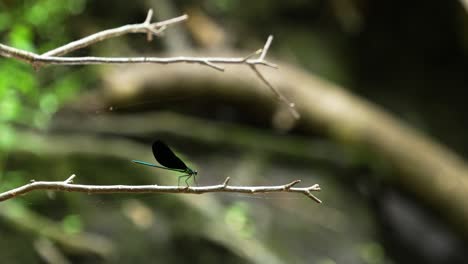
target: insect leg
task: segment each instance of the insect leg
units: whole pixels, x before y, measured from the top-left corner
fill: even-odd
[[[196,175],[194,173],[193,175],[193,180],[196,186],[198,186],[198,183],[196,179]]]
[[[185,176],[185,178],[191,175],[185,174],[178,177],[178,187],[180,187],[180,182],[181,178],[184,178]]]
[[[187,176],[185,180],[185,182],[188,188],[189,186],[188,180],[194,175],[190,174],[187,174],[189,175],[185,175]]]

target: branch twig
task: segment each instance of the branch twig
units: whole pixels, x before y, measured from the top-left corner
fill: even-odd
[[[31,64],[37,63],[59,65],[78,65],[101,64],[125,64],[148,63],[161,64],[184,63],[196,63],[206,65],[214,68],[218,70],[225,70],[219,66],[213,66],[214,63],[223,64],[237,64],[258,65],[262,65],[274,68],[278,66],[267,61],[256,59],[249,59],[245,60],[245,57],[237,58],[207,57],[196,57],[182,56],[165,58],[157,57],[94,57],[90,56],[86,57],[66,57],[48,56],[40,55],[30,52],[18,49],[2,44],[0,44],[0,55],[7,57],[13,57],[24,61]]]
[[[143,23],[127,25],[112,29],[105,30],[88,36],[84,38],[71,42],[65,45],[49,51],[41,55],[44,56],[60,56],[69,53],[78,49],[83,48],[104,40],[120,36],[131,33],[146,33],[149,35],[148,40],[151,41],[152,39],[152,34],[159,35],[170,25],[176,24],[184,21],[188,19],[188,15],[185,14],[177,17],[159,22],[154,23],[150,23],[153,13],[152,9],[150,9],[146,18]]]
[[[300,182],[300,179],[287,184],[275,186],[236,186],[228,185],[229,181],[229,177],[226,178],[222,184],[208,186],[194,187],[165,186],[153,185],[93,185],[73,184],[71,180],[76,176],[74,174],[64,181],[33,181],[28,184],[19,187],[2,193],[0,193],[0,202],[4,201],[35,190],[48,190],[72,192],[84,192],[89,194],[96,193],[177,193],[200,194],[214,192],[228,192],[254,194],[262,193],[285,192],[292,192],[301,193],[305,195],[318,203],[322,202],[311,193],[314,191],[320,191],[320,186],[316,184],[309,187],[292,187]]]
[[[261,73],[258,69],[257,70],[256,64],[261,64],[261,62],[265,62],[265,60],[264,59],[268,51],[273,39],[273,35],[270,35],[267,40],[262,50],[260,50],[255,53],[262,52],[257,60],[253,60],[253,62],[258,62],[256,63],[250,63],[249,65],[254,72],[261,81],[270,88],[277,97],[280,102],[284,103],[294,118],[297,120],[301,117],[300,116],[295,107],[295,104],[291,102],[271,84]],[[276,65],[264,64],[271,67],[276,68]],[[250,55],[245,58],[252,56]]]
[[[291,102],[274,87],[260,72],[256,66],[263,65],[268,67],[277,68],[275,64],[268,62],[265,58],[273,39],[273,36],[269,36],[263,48],[243,58],[237,58],[187,57],[181,56],[168,58],[148,57],[60,57],[60,56],[104,40],[130,33],[146,33],[148,42],[152,40],[154,35],[159,35],[170,25],[178,23],[187,20],[188,16],[184,15],[160,22],[150,23],[153,15],[152,9],[150,9],[144,22],[102,31],[72,42],[42,54],[42,55],[22,50],[2,44],[0,44],[0,56],[11,57],[24,61],[30,64],[37,70],[44,65],[50,64],[55,65],[78,65],[101,64],[127,64],[146,63],[161,64],[184,63],[194,63],[204,65],[223,72],[224,68],[216,64],[244,64],[250,66],[251,68],[260,79],[264,83],[274,92],[280,102],[284,103],[288,108],[294,118],[299,119],[299,114],[295,108],[295,104]],[[257,59],[250,59],[254,56],[260,54]]]
[[[279,101],[280,101],[285,104],[292,115],[297,121],[300,117],[300,116],[295,107],[294,103],[290,101],[273,86],[261,73],[254,64],[250,64],[250,66],[259,79],[273,91],[277,97]]]

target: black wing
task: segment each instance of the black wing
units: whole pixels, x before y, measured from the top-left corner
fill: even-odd
[[[153,154],[156,160],[162,165],[169,168],[185,170],[187,167],[185,163],[173,153],[171,149],[163,142],[159,140],[158,140],[153,143],[152,148]]]

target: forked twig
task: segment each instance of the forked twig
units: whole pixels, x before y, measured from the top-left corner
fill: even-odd
[[[71,52],[91,45],[104,40],[120,36],[131,33],[147,33],[149,42],[152,40],[152,35],[160,35],[168,26],[182,22],[188,19],[188,15],[185,14],[171,19],[165,20],[160,22],[150,23],[152,18],[153,13],[153,9],[150,9],[146,18],[143,23],[127,25],[112,29],[105,30],[88,36],[78,40],[69,43],[65,45],[49,51],[41,55],[46,56],[59,56],[64,55]]]

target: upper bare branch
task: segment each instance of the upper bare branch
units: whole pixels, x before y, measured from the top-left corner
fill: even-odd
[[[12,57],[25,61],[32,64],[38,63],[60,65],[78,65],[101,64],[124,64],[147,63],[161,64],[184,63],[196,63],[206,65],[214,68],[218,70],[225,70],[221,67],[213,64],[236,64],[259,65],[264,65],[270,67],[277,68],[276,65],[264,60],[254,59],[245,59],[245,57],[233,58],[211,57],[194,57],[182,56],[165,58],[159,57],[95,57],[91,56],[83,57],[63,57],[39,55],[34,53],[18,49],[2,44],[0,44],[0,53],[5,56]]]
[[[167,26],[182,22],[188,19],[188,15],[184,14],[184,15],[163,21],[154,23],[150,23],[153,13],[152,9],[150,9],[147,17],[143,23],[127,25],[112,29],[105,30],[88,36],[84,38],[71,42],[65,45],[49,51],[41,55],[44,56],[60,56],[69,53],[78,49],[83,48],[104,40],[120,36],[131,33],[147,33],[149,37],[147,38],[150,42],[152,39],[152,35],[158,35],[167,28]]]
[[[150,57],[60,57],[60,56],[104,40],[130,33],[146,33],[148,41],[152,40],[153,35],[158,35],[165,30],[167,26],[187,20],[188,16],[184,15],[160,22],[150,23],[154,11],[150,9],[144,22],[139,24],[127,25],[113,29],[105,30],[72,42],[65,45],[49,51],[41,55],[34,53],[18,49],[0,43],[0,55],[6,57],[12,57],[30,63],[35,69],[39,69],[41,66],[50,64],[59,65],[77,65],[100,64],[124,64],[147,63],[163,64],[178,63],[195,63],[207,66],[220,71],[225,69],[217,64],[244,64],[250,66],[254,72],[260,79],[264,83],[274,92],[280,102],[284,103],[295,119],[299,119],[299,114],[295,108],[295,104],[291,102],[274,87],[269,81],[265,79],[256,66],[261,65],[277,68],[275,64],[268,62],[265,58],[273,39],[273,36],[269,36],[263,48],[243,58],[198,57],[187,57],[181,56],[168,58]],[[253,59],[251,58],[259,54],[259,58]]]

